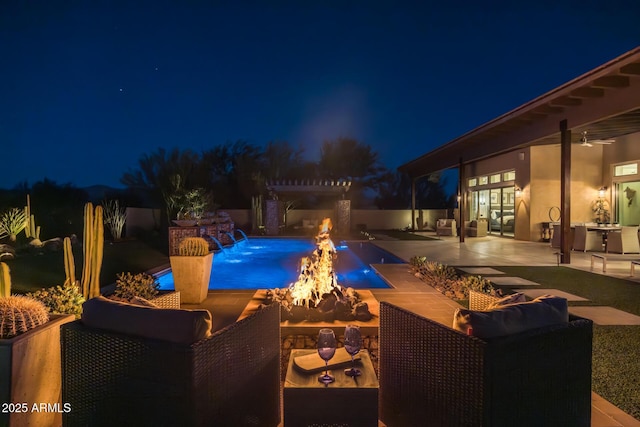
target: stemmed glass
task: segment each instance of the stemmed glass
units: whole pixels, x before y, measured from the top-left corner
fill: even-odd
[[[345,329],[344,344],[345,349],[352,359],[352,367],[344,371],[347,376],[355,377],[361,375],[361,371],[355,368],[355,363],[354,356],[360,351],[362,344],[362,339],[360,330],[359,326],[355,325],[347,325]]]
[[[318,353],[321,358],[325,361],[325,373],[318,378],[318,380],[326,385],[335,381],[334,377],[328,374],[328,361],[334,356],[336,349],[336,339],[333,330],[324,328],[320,330],[317,343]]]

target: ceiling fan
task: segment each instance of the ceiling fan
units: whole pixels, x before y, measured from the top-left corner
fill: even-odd
[[[587,131],[582,131],[582,136],[580,140],[580,145],[584,147],[591,147],[594,145],[592,144],[608,145],[616,141],[613,139],[595,139],[591,140],[587,138]]]

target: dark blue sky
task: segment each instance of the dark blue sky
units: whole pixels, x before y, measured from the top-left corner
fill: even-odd
[[[2,159],[0,188],[9,188],[22,181],[35,182],[46,177],[60,183],[118,185],[123,172],[135,167],[140,156],[162,147],[190,148],[199,151],[230,140],[244,139],[259,145],[277,139],[303,145],[309,158],[318,157],[322,141],[348,135],[374,147],[387,167],[396,167],[564,83],[640,44],[640,1],[485,1],[413,2],[341,1],[337,2],[135,1],[4,0],[0,2],[0,151]]]

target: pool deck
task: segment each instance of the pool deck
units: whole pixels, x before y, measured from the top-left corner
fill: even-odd
[[[375,244],[407,261],[416,254],[455,267],[475,267],[482,268],[509,265],[536,266],[557,266],[557,249],[551,248],[548,243],[541,243],[518,241],[511,239],[488,236],[479,238],[467,238],[464,243],[460,243],[457,238],[441,238],[437,240],[374,240]],[[406,264],[374,264],[374,268],[394,288],[386,289],[371,289],[372,293],[378,301],[387,301],[444,324],[450,326],[455,308],[460,307],[458,303],[446,297],[411,274]],[[197,307],[211,309],[214,319],[225,318],[219,325],[231,322],[240,315],[254,295],[255,290],[249,291],[211,291],[206,301]],[[640,427],[640,422],[613,405],[595,393],[592,393],[592,427]],[[598,264],[593,272],[598,274],[630,280],[640,283],[640,274],[635,277],[630,277],[630,259],[640,259],[640,255],[629,255],[617,256],[613,254],[607,254],[607,272],[602,272],[602,266]],[[572,263],[565,266],[591,272],[591,253],[571,252]],[[425,233],[426,236],[435,237],[435,233]],[[185,305],[185,308],[195,308],[195,305]]]

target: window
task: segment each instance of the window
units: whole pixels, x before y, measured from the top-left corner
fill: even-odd
[[[476,178],[472,178],[468,180],[468,185],[469,187],[473,187],[477,185],[477,180]]]
[[[501,182],[501,174],[495,174],[490,176],[490,183],[497,183]]]
[[[479,185],[484,185],[488,184],[488,177],[486,176],[482,176],[484,177],[479,177]]]
[[[503,173],[503,180],[506,181],[511,181],[515,180],[516,177],[515,170],[511,170]]]
[[[618,176],[637,175],[638,173],[638,166],[637,162],[632,164],[628,164],[615,166],[614,169],[614,176]]]

